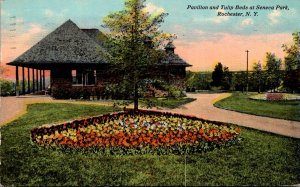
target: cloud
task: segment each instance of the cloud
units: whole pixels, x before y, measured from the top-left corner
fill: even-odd
[[[2,30],[1,61],[4,65],[5,64],[12,61],[22,54],[40,40],[46,35],[48,31],[44,28],[41,26],[37,24],[30,24],[28,29],[24,32],[23,33],[17,32],[13,35],[15,36],[13,38],[9,29],[4,29]],[[7,77],[11,76],[14,72],[13,68],[10,66],[5,66],[3,67],[6,69],[5,73]]]
[[[243,26],[253,25],[254,22],[253,21],[251,18],[246,18],[248,19],[244,19],[241,23],[242,27]]]
[[[298,11],[294,8],[290,8],[289,13],[293,15],[295,15],[297,12]]]
[[[65,20],[65,15],[68,10],[66,9],[65,9],[60,12],[56,12],[49,9],[45,9],[44,12],[44,16],[50,20],[56,22],[61,22]]]
[[[215,17],[217,18],[212,18],[212,21],[217,24],[219,24],[228,20],[230,18],[226,17]]]
[[[1,16],[5,16],[7,14],[6,11],[5,12],[2,8],[0,11],[1,11]]]
[[[211,21],[217,24],[219,24],[227,21],[228,19],[229,21],[229,17],[227,16],[217,16],[219,17],[212,18]]]
[[[178,41],[179,40],[184,40],[187,42],[182,42],[181,45],[189,45],[189,42],[192,41],[211,41],[216,42],[221,39],[224,35],[226,33],[217,32],[219,33],[212,32],[208,32],[204,30],[200,29],[188,29],[190,30],[186,30],[183,32],[179,33]],[[177,34],[181,31],[180,30],[177,32],[173,29],[174,30],[173,32]],[[175,27],[178,28],[180,28],[180,26]]]
[[[268,16],[268,17],[271,22],[271,24],[277,24],[279,21],[279,19],[277,19],[281,16],[281,12],[278,10],[273,10]]]
[[[55,13],[52,11],[48,9],[47,8],[44,12],[44,14],[47,18],[51,18],[55,16]]]
[[[225,22],[229,20],[229,16],[217,16],[218,11],[219,12],[221,12],[225,13],[225,11],[223,10],[219,10],[217,11],[216,12],[216,13],[214,17],[204,17],[206,18],[200,17],[195,17],[191,20],[194,22],[204,22],[208,23],[219,24]]]
[[[217,16],[213,18],[211,18],[211,21],[217,24],[219,24],[225,22],[229,20],[229,16]],[[225,13],[225,10],[219,10],[216,12],[220,12]]]
[[[2,61],[6,63],[12,60],[23,53],[24,52],[37,42],[43,37],[44,37],[47,31],[47,30],[37,24],[30,24],[28,29],[24,32],[23,33],[17,32],[12,36],[10,31],[8,30],[3,30],[2,35],[3,39],[2,40],[1,52],[3,52]]]
[[[165,9],[161,7],[159,7],[152,3],[147,3],[144,9],[145,11],[150,13],[151,14],[159,14],[165,12]]]
[[[27,35],[40,35],[45,33],[46,31],[46,29],[45,29],[41,26],[37,24],[30,24],[30,29],[25,33],[20,36],[21,37],[23,37]]]
[[[22,18],[16,18],[15,24],[16,23],[17,25],[21,25],[24,24],[24,19]]]

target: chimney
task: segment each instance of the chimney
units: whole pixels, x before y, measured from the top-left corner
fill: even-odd
[[[172,42],[169,42],[165,47],[165,51],[168,53],[173,53],[174,55],[174,52],[175,48],[176,48]]]

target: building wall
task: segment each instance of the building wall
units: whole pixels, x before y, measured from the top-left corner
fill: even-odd
[[[67,68],[60,67],[56,67],[58,68],[51,69],[51,86],[52,88],[55,87],[69,88],[72,87],[72,79],[71,70]]]
[[[109,67],[103,68],[96,68],[96,81],[95,85],[90,85],[86,86],[80,85],[72,85],[72,69],[65,67],[59,67],[51,69],[51,92],[53,97],[64,98],[70,98],[74,97],[79,98],[86,94],[86,98],[89,95],[98,95],[98,97],[102,97],[99,95],[106,95],[107,98],[107,93],[105,93],[105,86],[111,84],[117,84],[122,80],[122,76],[114,74],[106,69]],[[180,67],[160,67],[150,71],[148,75],[144,76],[148,78],[150,77],[154,77],[165,81],[170,84],[174,85],[184,90],[185,67]]]

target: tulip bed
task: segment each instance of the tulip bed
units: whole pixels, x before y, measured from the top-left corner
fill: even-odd
[[[230,146],[236,143],[240,140],[238,136],[240,132],[239,128],[233,125],[217,122],[205,120],[196,117],[155,111],[141,110],[137,113],[130,110],[107,114],[69,122],[62,124],[49,126],[45,125],[31,130],[31,137],[33,142],[39,145],[50,148],[57,148],[78,150],[93,150],[100,153],[107,154],[175,154],[195,153],[210,150],[217,148]]]
[[[300,100],[300,95],[298,94],[281,93],[266,93],[264,94],[258,94],[250,96],[250,99],[257,100],[274,101],[295,101]]]

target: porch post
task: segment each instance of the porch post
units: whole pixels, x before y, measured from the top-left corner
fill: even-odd
[[[36,69],[36,85],[37,89],[35,90],[39,91],[39,86],[38,73],[38,69]]]
[[[35,91],[35,75],[34,71],[35,71],[33,67],[32,72],[33,86],[32,84],[33,88],[33,94]]]
[[[44,90],[42,88],[42,70],[40,70],[40,90]]]
[[[24,69],[26,68],[22,67],[22,94],[25,95],[25,73]]]
[[[43,89],[46,90],[45,83],[45,70],[43,70]]]
[[[16,66],[16,87],[15,85],[16,96],[19,96],[19,89],[18,91],[19,87],[19,77],[18,66]]]
[[[27,82],[28,86],[28,90],[27,91],[29,95],[30,93],[30,68],[28,67],[27,79],[28,83]]]

